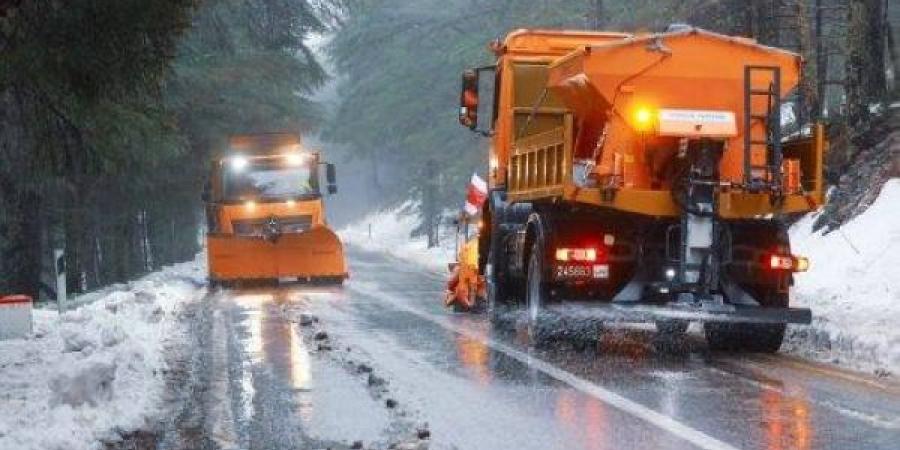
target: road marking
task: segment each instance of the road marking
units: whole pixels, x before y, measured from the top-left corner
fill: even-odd
[[[668,432],[703,449],[710,450],[737,450],[737,448],[643,405],[526,353],[491,338],[487,338],[465,328],[452,323],[445,317],[436,316],[407,305],[380,291],[375,283],[357,282],[347,286],[352,290],[378,299],[390,304],[394,307],[431,322],[447,330],[473,340],[481,342],[490,348],[518,361],[548,376],[630,415]]]
[[[835,378],[844,381],[860,385],[885,392],[894,395],[900,395],[900,385],[887,380],[877,380],[866,374],[861,374],[842,368],[829,366],[825,364],[811,361],[805,361],[789,355],[760,355],[756,357],[763,363],[768,363],[784,367],[790,369],[807,372],[825,377]],[[758,368],[757,361],[748,361],[746,362]]]
[[[210,306],[214,308],[210,317],[212,321],[212,328],[210,332],[211,371],[209,383],[209,406],[208,417],[209,423],[205,424],[208,428],[210,438],[220,449],[229,450],[238,448],[238,434],[235,426],[236,422],[232,408],[229,385],[228,346],[228,333],[225,321],[230,319],[225,316],[220,303],[224,295],[220,293],[213,298],[217,304]]]

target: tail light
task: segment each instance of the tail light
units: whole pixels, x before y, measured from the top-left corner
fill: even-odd
[[[596,262],[598,259],[598,250],[595,248],[558,248],[555,253],[556,260],[560,262]]]
[[[777,270],[797,272],[806,272],[809,268],[810,264],[808,258],[792,255],[770,255],[768,263],[768,267],[773,270]]]

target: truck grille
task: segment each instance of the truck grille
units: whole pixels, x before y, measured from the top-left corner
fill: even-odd
[[[273,217],[262,219],[238,220],[232,221],[233,230],[235,235],[242,236],[249,236],[258,237],[265,236],[267,227],[271,224],[282,234],[298,234],[310,230],[312,223],[312,215],[304,215],[302,216]]]

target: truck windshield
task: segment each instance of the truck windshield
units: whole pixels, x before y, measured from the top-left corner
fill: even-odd
[[[255,162],[238,169],[229,167],[224,170],[224,195],[226,201],[273,200],[301,198],[319,195],[315,171],[309,166],[290,167],[269,162]]]

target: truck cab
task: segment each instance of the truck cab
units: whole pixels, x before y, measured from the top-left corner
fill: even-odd
[[[321,167],[325,169],[324,177],[326,192],[333,195],[337,191],[334,166],[321,161],[319,153],[305,150],[298,136],[286,133],[233,136],[227,153],[211,162],[209,182],[204,197],[207,203],[207,237],[210,280],[215,283],[226,283],[243,280],[291,278],[310,281],[315,280],[342,281],[347,275],[342,246],[336,235],[328,228],[325,212]]]

